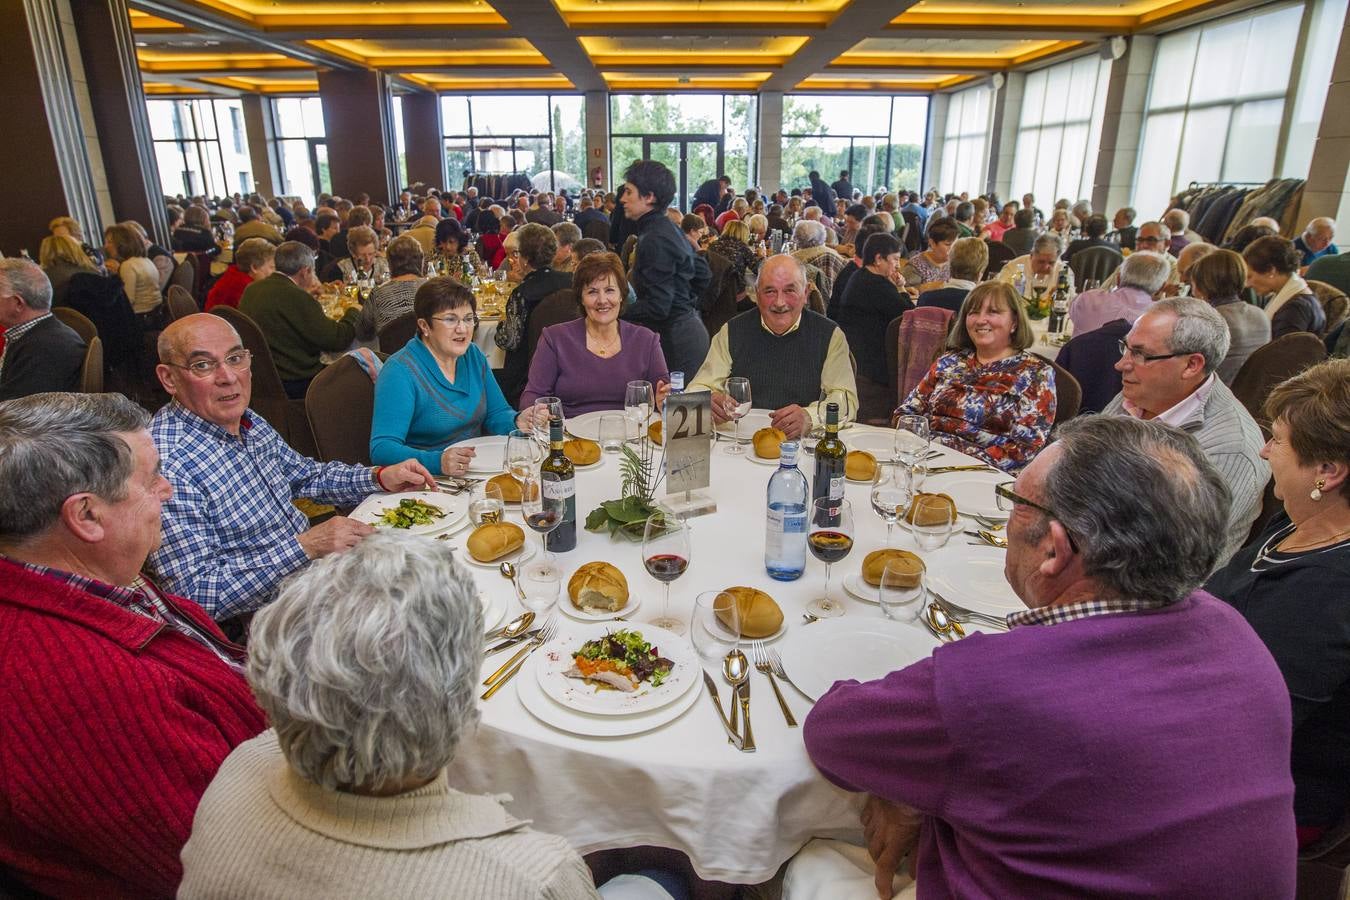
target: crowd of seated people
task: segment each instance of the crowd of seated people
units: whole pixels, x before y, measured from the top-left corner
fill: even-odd
[[[650,381],[659,407],[679,370],[691,391],[708,390],[718,423],[736,412],[725,381],[744,375],[776,427],[797,438],[821,425],[822,399],[837,402],[846,421],[924,415],[935,439],[1016,477],[1007,577],[1032,610],[1009,635],[944,649],[957,676],[992,690],[978,647],[1040,654],[1053,661],[1017,708],[990,714],[989,729],[1019,731],[1028,743],[1097,733],[1097,711],[1059,690],[1080,663],[1138,672],[1138,654],[1198,658],[1185,641],[1197,627],[1214,636],[1199,679],[1210,703],[1175,752],[1243,786],[1229,802],[1224,882],[1283,891],[1287,856],[1342,822],[1350,792],[1344,720],[1350,693],[1350,628],[1328,598],[1350,578],[1348,363],[1332,359],[1275,388],[1260,425],[1229,388],[1244,363],[1275,337],[1307,331],[1337,347],[1315,285],[1345,283],[1332,220],[1314,219],[1293,242],[1257,222],[1220,249],[1203,241],[1177,209],[1137,226],[1128,206],[1108,221],[1081,201],[1039,211],[1034,200],[859,189],[847,178],[764,195],[714,179],[684,216],[669,169],[639,160],[616,192],[405,192],[389,205],[322,195],[313,207],[254,197],[166,197],[172,255],[132,221],[108,226],[97,248],[69,216],[52,220],[38,262],[0,259],[0,474],[10,495],[0,502],[1,633],[31,636],[2,665],[46,705],[9,700],[0,771],[21,801],[0,814],[0,866],[22,887],[44,893],[218,896],[221,884],[284,884],[297,874],[287,859],[343,858],[321,872],[328,894],[357,896],[390,882],[436,885],[506,896],[594,896],[597,890],[578,855],[558,839],[534,833],[491,801],[471,809],[445,784],[445,769],[474,714],[465,694],[478,670],[477,604],[444,547],[387,537],[341,514],[313,524],[295,501],[350,507],[376,492],[435,488],[435,476],[465,476],[475,454],[463,441],[541,425],[540,397],[560,397],[566,416],[622,407],[628,381]],[[958,811],[931,793],[966,775],[918,748],[980,766],[974,733],[933,733],[944,713],[923,663],[874,684],[835,687],[806,722],[807,748],[825,778],[870,795],[863,820],[892,836],[874,854],[878,880],[912,851],[919,882],[997,894],[1102,891],[1112,871],[1148,872],[1185,894],[1184,852],[1208,826],[1180,786],[1159,784],[1154,802],[1114,796],[1087,772],[1099,822],[1126,823],[1117,841],[1088,841],[1091,828],[1056,829],[1057,858],[1032,875],[1018,862],[1018,837],[1090,805],[1074,794],[982,796]],[[232,306],[258,326],[286,393],[297,404],[336,354],[368,350],[391,322],[410,319],[415,333],[399,350],[361,358],[374,383],[368,466],[318,461],[298,451],[251,406],[255,357],[226,318],[201,313],[169,321],[162,307],[175,253],[215,263],[195,290],[205,310]],[[90,277],[113,286],[153,339],[161,405],[149,411],[118,395],[76,394],[88,343],[52,310]],[[507,823],[480,849],[495,861],[466,881],[457,840],[427,843],[408,853],[294,825],[326,808],[387,817],[425,814],[373,799],[403,796]],[[299,698],[377,687],[360,673],[356,643],[374,627],[420,634],[449,650],[385,673],[388,705],[320,730]],[[900,397],[888,366],[887,327],[913,308],[951,310],[951,330],[916,389]],[[1071,340],[1057,361],[1081,383],[1085,421],[1059,420],[1058,378],[1026,302],[1061,281],[1069,283]],[[1169,667],[1151,667],[1152,686],[1122,693],[1110,710],[1135,724],[1108,751],[1123,769],[1145,764],[1157,698],[1171,693]],[[1078,294],[1069,259],[1099,245],[1131,251],[1103,285]],[[256,865],[268,783],[294,784],[267,866]],[[296,642],[320,642],[354,681],[313,682]],[[475,287],[500,269],[504,318],[486,338]],[[703,325],[715,278],[731,278],[739,312],[720,326]],[[1157,530],[1121,545],[1108,524],[1127,501]],[[76,666],[100,689],[83,696],[53,691],[50,674]],[[914,742],[873,741],[900,704]],[[352,282],[370,283],[354,304],[321,304],[323,293]],[[437,714],[407,688],[425,677],[444,691]],[[1124,835],[1149,831],[1166,851],[1145,861]],[[1270,482],[1284,511],[1253,533]],[[423,731],[379,732],[415,707]],[[1259,729],[1223,717],[1233,694]],[[154,822],[126,836],[127,820]],[[548,301],[547,328],[533,316]]]

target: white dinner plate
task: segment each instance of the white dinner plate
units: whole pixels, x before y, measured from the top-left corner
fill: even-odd
[[[624,716],[597,716],[576,712],[560,706],[545,695],[534,672],[524,671],[515,679],[518,697],[527,711],[542,723],[557,730],[585,737],[620,737],[639,734],[660,728],[678,719],[694,705],[703,693],[697,688],[686,692],[675,702],[645,714]],[[543,665],[545,658],[536,652],[526,667]]]
[[[838,680],[851,679],[864,682],[878,679],[930,656],[936,640],[917,624],[901,623],[874,616],[849,616],[823,620],[798,630],[781,645],[780,653],[785,671],[807,694],[818,699]]]
[[[567,432],[574,437],[593,441],[599,444],[600,440],[599,432],[600,418],[605,415],[616,415],[624,420],[627,440],[635,440],[639,435],[640,430],[638,425],[627,418],[623,409],[589,412],[567,419],[566,426]]]
[[[772,411],[765,409],[752,409],[740,419],[740,433],[742,440],[748,442],[756,431],[771,426],[772,418]],[[733,437],[736,433],[736,423],[729,420],[715,427],[723,437]]]
[[[451,531],[461,525],[466,520],[469,498],[464,495],[453,495],[443,492],[404,492],[393,494],[373,494],[353,510],[350,517],[355,520],[378,527],[389,532],[423,536],[435,535]],[[385,511],[395,507],[404,499],[420,500],[443,511],[445,516],[423,525],[416,525],[406,529],[380,524],[382,515]]]
[[[737,636],[728,628],[719,621],[701,620],[699,626],[706,632],[723,641],[739,640],[744,651],[749,655],[750,645],[754,641],[771,642],[776,641],[788,632],[788,621],[785,615],[783,621],[777,630],[770,635],[760,638],[754,638],[746,636]]]
[[[695,689],[701,678],[701,668],[693,648],[684,638],[647,623],[563,623],[553,640],[539,650],[542,661],[536,671],[537,679],[543,691],[551,700],[572,711],[602,716],[624,716],[650,712],[674,702],[687,691]],[[574,665],[574,654],[586,641],[602,637],[621,628],[637,631],[655,647],[660,655],[672,661],[673,667],[661,685],[654,688],[648,681],[632,692],[604,689],[580,679],[567,677],[563,673]]]
[[[508,603],[504,595],[499,595],[495,598],[490,598],[486,592],[480,592],[479,596],[483,612],[483,627],[485,632],[495,629],[504,619],[508,608]]]
[[[630,593],[629,600],[623,608],[615,611],[581,610],[574,606],[566,592],[565,582],[558,603],[559,609],[570,618],[585,622],[604,622],[611,621],[621,616],[630,617],[641,605],[641,595]]]
[[[859,572],[853,572],[843,580],[843,587],[849,595],[861,601],[880,605],[880,589],[869,584],[864,580]]]
[[[993,547],[986,548],[957,541],[954,536],[953,541],[935,551],[925,554],[929,586],[947,599],[966,608],[998,616],[1027,608],[1005,579],[1004,570],[1007,552]]]
[[[896,441],[894,432],[889,433],[869,432],[860,432],[846,436],[845,442],[849,450],[860,450],[870,453],[879,461],[889,461],[894,459]]]
[[[766,466],[779,467],[781,460],[780,458],[767,458],[759,456],[754,449],[753,444],[746,444],[746,451],[744,456],[752,462]]]
[[[961,473],[927,474],[922,488],[925,492],[946,494],[954,500],[959,512],[997,519],[1008,519],[1008,513],[998,509],[994,489],[997,484],[1012,484],[1012,477],[1002,472],[959,472]]]
[[[475,455],[468,468],[468,472],[478,474],[496,474],[504,471],[504,457],[507,436],[499,435],[486,435],[462,441],[452,446],[459,447],[474,447]]]
[[[527,530],[525,545],[513,554],[508,554],[488,562],[479,562],[468,552],[467,547],[460,555],[460,559],[470,565],[486,569],[499,569],[501,562],[510,562],[518,566],[531,559],[537,552],[537,542]]]

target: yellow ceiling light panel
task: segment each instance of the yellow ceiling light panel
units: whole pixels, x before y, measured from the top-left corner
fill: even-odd
[[[276,53],[212,53],[167,52],[139,49],[137,54],[138,66],[142,72],[163,74],[214,71],[263,71],[297,69],[312,69],[311,64]]]
[[[695,91],[700,90],[754,90],[773,74],[769,72],[750,72],[733,75],[681,76],[626,72],[601,72],[602,76],[611,90]]]
[[[903,38],[880,37],[864,39],[836,59],[836,63],[853,63],[857,60],[920,56],[929,60],[935,56],[954,59],[995,59],[1008,60],[1047,49],[1057,44],[1056,40],[996,39],[943,39],[928,37]]]
[[[799,25],[822,27],[830,23],[839,12],[847,6],[850,0],[552,0],[568,26],[591,25],[636,25],[674,23],[695,23],[715,29],[720,26],[770,24],[788,26]]]
[[[636,37],[628,38],[582,36],[577,39],[597,66],[610,69],[632,66],[667,66],[674,64],[685,66],[759,66],[784,64],[810,39],[804,36],[754,37],[713,36]]]
[[[953,76],[945,74],[912,74],[914,75],[878,76],[860,75],[850,76],[820,75],[808,77],[797,85],[793,90],[810,91],[898,91],[931,92],[942,88],[954,77],[962,78],[974,76]]]
[[[201,94],[206,92],[202,89],[194,87],[187,87],[177,84],[157,82],[143,82],[142,87],[143,93],[148,96],[167,95]]]
[[[489,78],[433,73],[405,73],[401,76],[409,81],[431,89],[450,91],[483,92],[515,90],[546,90],[550,89],[573,90],[575,85],[565,76],[560,74],[498,78]]]
[[[959,27],[1060,28],[1088,28],[1105,31],[1132,31],[1150,24],[1217,4],[1215,0],[1119,0],[1115,3],[1096,0],[1027,0],[1014,4],[992,0],[921,0],[891,21],[890,26],[910,29]]]
[[[361,64],[384,69],[412,69],[432,67],[500,66],[523,67],[546,67],[550,65],[548,59],[523,38],[476,41],[472,40],[427,42],[420,41],[328,40],[313,40],[305,42],[313,47]]]
[[[247,92],[268,94],[287,93],[318,93],[318,79],[263,79],[234,76],[227,76],[218,78],[201,78],[202,82],[221,86]]]
[[[221,12],[263,29],[286,29],[309,26],[362,24],[372,26],[418,26],[505,27],[507,23],[486,0],[382,0],[375,2],[352,0],[192,0],[196,5]]]
[[[133,9],[129,11],[129,21],[134,31],[144,34],[165,33],[183,33],[189,30],[182,24]]]

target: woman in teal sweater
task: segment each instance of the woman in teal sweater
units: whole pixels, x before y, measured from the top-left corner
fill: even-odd
[[[474,454],[473,449],[450,446],[481,434],[506,434],[514,428],[528,429],[533,425],[532,408],[517,414],[506,401],[481,350],[472,343],[477,313],[472,291],[451,278],[433,278],[419,287],[413,303],[419,334],[387,361],[376,382],[370,449],[372,462],[378,465],[392,464],[413,456],[435,474],[463,476]]]

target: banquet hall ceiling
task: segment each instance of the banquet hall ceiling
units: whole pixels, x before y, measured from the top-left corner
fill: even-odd
[[[927,93],[954,88],[990,75],[1093,51],[1111,36],[1159,32],[1262,3],[1257,0],[1023,0],[530,0],[131,0],[133,27],[146,94],[314,93],[319,68],[367,68],[382,71],[402,90],[877,91]]]

